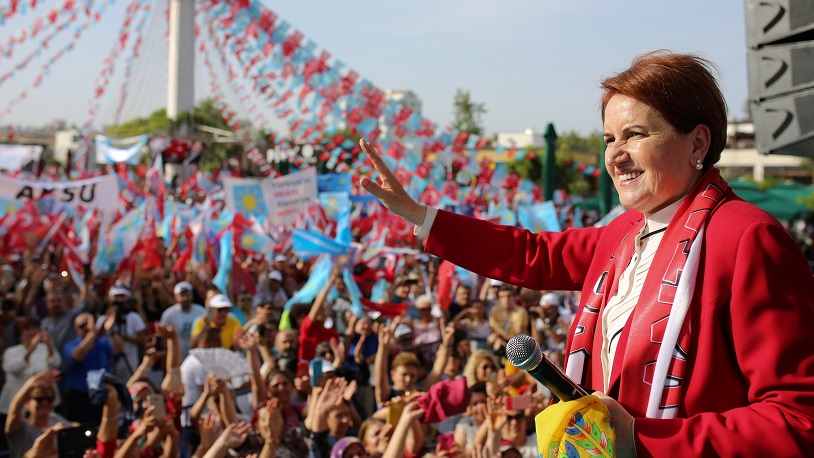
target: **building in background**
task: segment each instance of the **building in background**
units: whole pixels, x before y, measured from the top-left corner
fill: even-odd
[[[542,133],[537,133],[532,129],[526,129],[522,132],[503,132],[497,134],[497,146],[502,146],[508,148],[516,147],[517,148],[545,148],[545,140]]]
[[[755,129],[753,123],[749,121],[729,121],[727,128],[727,146],[722,153],[720,161],[715,165],[721,170],[724,177],[729,180],[748,177],[752,177],[755,181],[762,181],[766,179],[794,180],[806,184],[811,184],[813,178],[811,173],[801,169],[800,167],[806,159],[802,157],[779,154],[773,154],[765,155],[758,152],[755,142]]]
[[[65,164],[67,160],[68,152],[72,151],[76,152],[80,147],[82,143],[82,137],[80,129],[66,129],[57,131],[54,134],[53,159],[57,161],[61,164]]]
[[[389,101],[394,101],[399,102],[411,109],[415,113],[422,114],[422,104],[421,100],[413,91],[408,89],[400,90],[387,89],[385,92],[385,98]]]

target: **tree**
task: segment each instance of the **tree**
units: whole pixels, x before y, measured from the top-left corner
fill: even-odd
[[[136,118],[121,124],[108,127],[106,131],[107,135],[113,137],[127,137],[146,134],[153,134],[161,132],[168,132],[173,124],[173,120],[167,117],[166,110],[163,108],[155,111],[145,118]]]
[[[113,137],[127,137],[146,134],[172,136],[174,128],[178,123],[189,120],[198,125],[203,125],[229,131],[233,131],[217,108],[213,99],[207,98],[199,102],[192,113],[181,113],[176,120],[167,117],[165,109],[158,109],[145,118],[136,118],[119,125],[110,126],[106,130],[106,135]],[[206,148],[199,164],[203,170],[218,169],[226,159],[233,157],[243,149],[243,145],[208,142],[209,134],[200,132],[194,136],[194,140],[201,140],[206,144]]]
[[[557,155],[572,153],[592,153],[597,154],[603,150],[604,141],[602,135],[597,132],[593,132],[586,137],[581,136],[577,131],[566,131],[557,138]]]
[[[473,102],[469,90],[457,89],[454,100],[454,121],[452,127],[460,131],[478,135],[483,135],[483,128],[481,122],[481,116],[487,112],[484,104]]]

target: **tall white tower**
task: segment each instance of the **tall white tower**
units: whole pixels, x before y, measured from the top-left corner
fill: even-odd
[[[170,0],[169,19],[168,81],[167,116],[174,119],[181,113],[191,113],[194,108],[194,58],[195,50],[194,21],[194,0]]]

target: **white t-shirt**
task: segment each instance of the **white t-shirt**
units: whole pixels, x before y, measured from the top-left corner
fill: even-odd
[[[180,304],[176,303],[164,311],[161,316],[160,323],[165,326],[172,326],[178,333],[181,346],[181,357],[186,358],[190,349],[191,335],[193,327],[193,322],[199,317],[206,313],[206,309],[202,306],[198,304],[191,304],[190,309],[187,313],[183,311]]]
[[[201,363],[199,359],[191,355],[185,358],[180,366],[182,383],[184,387],[184,395],[182,399],[183,412],[181,420],[183,426],[191,426],[189,414],[190,409],[203,393],[203,387],[208,374]]]
[[[127,362],[126,366],[121,360],[117,360],[113,372],[120,376],[127,374],[128,378],[139,365],[138,354],[138,345],[134,343],[124,340],[123,355]],[[135,312],[128,312],[124,317],[124,323],[115,323],[114,328],[121,334],[125,334],[131,336],[135,336],[140,332],[146,329],[146,325],[140,315]],[[97,328],[102,328],[107,315],[102,315],[97,320],[96,324]]]

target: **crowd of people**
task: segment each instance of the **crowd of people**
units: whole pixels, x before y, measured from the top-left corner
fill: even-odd
[[[552,359],[560,362],[577,296],[534,291],[479,277],[476,284],[457,282],[452,303],[444,310],[437,303],[437,257],[407,255],[384,301],[406,307],[405,312],[389,319],[374,312],[357,317],[349,310],[350,299],[338,264],[313,302],[292,304],[283,319],[284,305],[307,279],[311,265],[289,252],[244,260],[258,289],[228,297],[194,272],[180,279],[163,267],[116,279],[106,290],[99,282],[87,281],[81,290],[55,270],[48,260],[21,257],[2,260],[2,331],[4,380],[0,402],[10,457],[54,456],[60,431],[85,428],[95,432],[95,446],[86,447],[92,456],[225,456],[230,449],[239,456],[483,456],[538,456],[532,418],[550,402],[550,394],[505,360],[505,344],[510,337],[519,333],[534,335]],[[227,379],[216,376],[199,350],[230,353],[250,370]]]
[[[796,241],[777,220],[736,196],[715,166],[725,143],[726,107],[708,62],[699,56],[660,51],[639,56],[628,69],[602,82],[605,163],[626,211],[606,226],[537,233],[423,205],[412,198],[370,142],[359,142],[377,173],[377,181],[362,177],[359,184],[401,220],[377,211],[379,227],[409,226],[426,251],[390,247],[389,255],[361,256],[308,257],[292,245],[263,252],[229,251],[233,235],[255,224],[233,214],[231,230],[211,218],[216,234],[235,230],[219,240],[208,231],[176,231],[168,244],[156,237],[155,220],[113,275],[97,275],[89,262],[81,278],[64,258],[92,235],[60,236],[60,243],[16,237],[25,250],[0,256],[0,280],[3,384],[0,405],[10,457],[226,457],[537,457],[540,449],[552,456],[724,456],[802,456],[814,445],[814,361],[808,324],[814,317],[811,267],[798,240],[811,241],[809,226],[795,227]],[[507,343],[520,333],[532,336],[546,356],[591,395],[552,405],[552,393],[507,361]],[[346,249],[352,232],[347,210],[334,240]],[[357,255],[374,243],[354,228]],[[565,424],[556,437],[535,428],[535,418],[545,426]],[[218,269],[206,260],[225,239]],[[584,413],[600,420],[595,429],[581,427]],[[178,242],[186,234],[187,246],[182,257]],[[209,215],[213,196],[205,196]]]

